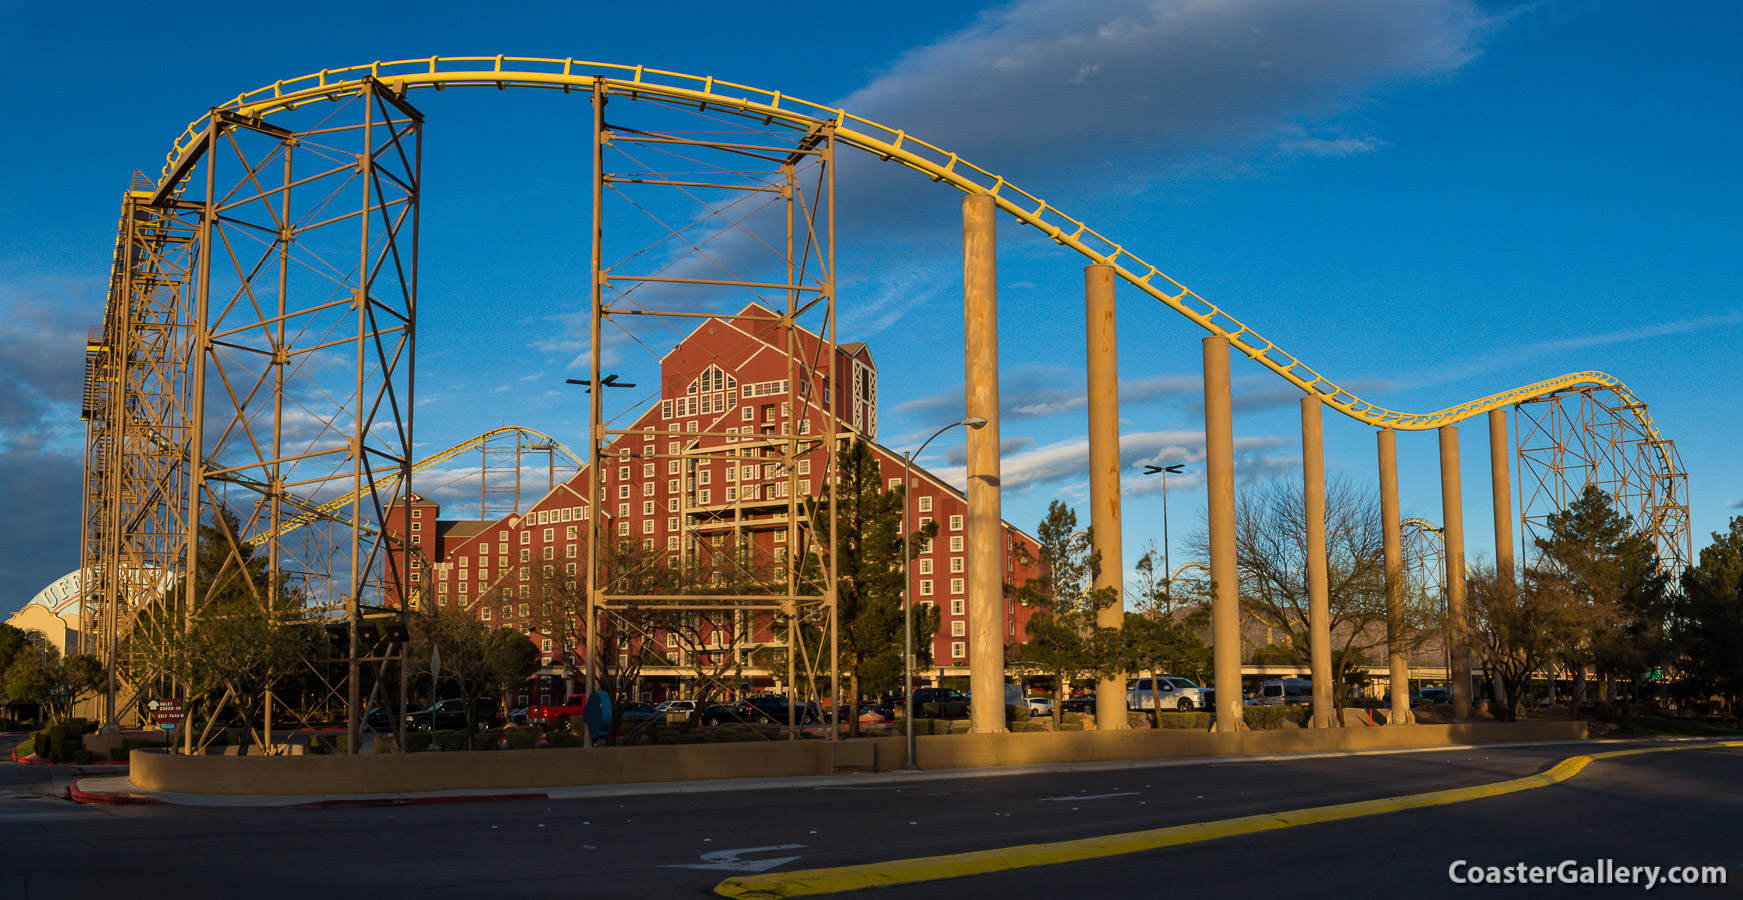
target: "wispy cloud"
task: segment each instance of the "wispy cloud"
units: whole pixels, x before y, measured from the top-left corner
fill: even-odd
[[[1019,450],[1001,443],[1000,477],[1003,488],[1016,491],[1031,486],[1059,484],[1084,477],[1088,468],[1088,437],[1082,436]],[[1160,479],[1148,479],[1139,474],[1145,464],[1203,463],[1205,450],[1202,431],[1162,431],[1125,434],[1120,436],[1120,460],[1124,470],[1123,493],[1137,495],[1161,488]],[[1237,475],[1243,479],[1268,478],[1298,464],[1299,457],[1280,452],[1293,444],[1288,438],[1260,436],[1236,438],[1235,445]],[[932,470],[938,477],[960,488],[966,484],[963,450],[959,445],[942,452],[946,465]],[[1198,470],[1171,477],[1170,486],[1188,489],[1202,487],[1202,466]]]
[[[1420,379],[1412,379],[1412,386],[1431,386],[1449,383],[1476,376],[1541,362],[1547,358],[1594,347],[1638,342],[1663,337],[1729,328],[1743,324],[1743,309],[1730,312],[1595,333],[1524,343],[1496,349],[1469,359],[1427,370]]]

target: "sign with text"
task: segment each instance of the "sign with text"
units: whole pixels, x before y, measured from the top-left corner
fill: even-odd
[[[151,700],[147,705],[153,721],[160,725],[167,726],[173,726],[181,723],[185,718],[184,710],[179,700],[172,698]]]

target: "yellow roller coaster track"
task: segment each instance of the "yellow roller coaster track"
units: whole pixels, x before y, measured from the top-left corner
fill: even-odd
[[[1228,338],[1234,347],[1294,385],[1354,419],[1373,426],[1403,430],[1429,430],[1569,389],[1596,388],[1614,392],[1635,417],[1666,468],[1674,467],[1672,452],[1658,433],[1643,404],[1618,379],[1597,371],[1575,372],[1428,413],[1409,413],[1386,409],[1355,396],[1124,247],[1001,177],[935,145],[845,111],[771,91],[713,78],[636,66],[575,60],[496,55],[480,57],[430,57],[325,70],[242,94],[214,108],[256,119],[318,100],[337,100],[359,94],[370,78],[397,90],[459,86],[518,87],[591,92],[597,85],[618,96],[661,99],[802,127],[821,121],[833,124],[838,141],[908,167],[969,194],[989,194],[1006,213],[1095,262],[1112,266],[1121,278],[1212,333]],[[210,124],[210,114],[194,121],[174,143],[159,183],[156,200],[178,191]]]
[[[565,445],[540,431],[518,426],[506,426],[489,431],[439,452],[412,465],[410,471],[414,473],[439,464],[462,453],[480,446],[490,439],[501,435],[519,433],[550,443],[551,447],[579,468],[585,463]],[[252,546],[257,546],[318,520],[343,519],[342,511],[359,496],[359,492],[352,492],[312,508],[274,529],[255,535],[246,542]],[[369,491],[385,491],[398,482],[400,473],[395,472],[382,477]]]

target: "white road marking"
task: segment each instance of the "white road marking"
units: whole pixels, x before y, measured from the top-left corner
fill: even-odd
[[[700,858],[706,862],[695,864],[674,864],[661,867],[725,870],[729,871],[760,872],[800,859],[799,855],[750,860],[738,858],[743,854],[805,848],[800,844],[787,844],[717,851],[702,854]]]
[[[1082,795],[1066,796],[1046,798],[1038,798],[1037,802],[1090,800],[1129,796],[1137,796],[1139,792],[1125,792],[1121,793],[1113,793],[1098,795]]]

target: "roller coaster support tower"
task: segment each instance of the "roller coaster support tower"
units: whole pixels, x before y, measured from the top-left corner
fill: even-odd
[[[471,86],[585,92],[593,103],[594,220],[590,325],[593,374],[599,374],[603,331],[635,316],[702,316],[684,302],[651,309],[630,293],[647,284],[782,296],[771,322],[794,351],[802,314],[822,318],[811,332],[832,355],[835,346],[834,155],[842,147],[866,152],[965,193],[966,412],[994,425],[969,434],[971,678],[978,694],[1003,678],[1003,625],[999,611],[997,368],[995,214],[1009,215],[1203,329],[1208,487],[1219,729],[1240,728],[1230,356],[1237,351],[1323,405],[1381,431],[1383,485],[1396,483],[1384,453],[1398,431],[1440,430],[1447,592],[1454,609],[1454,658],[1462,661],[1463,558],[1456,423],[1489,413],[1498,559],[1514,560],[1501,412],[1514,408],[1522,539],[1529,543],[1548,514],[1594,483],[1658,543],[1661,563],[1674,573],[1690,561],[1687,480],[1674,448],[1625,384],[1603,372],[1576,372],[1420,414],[1387,409],[1357,397],[1123,246],[1000,177],[901,130],[775,91],[638,66],[496,55],[379,62],[278,82],[215,106],[176,139],[157,183],[138,185],[124,199],[102,336],[88,346],[83,565],[93,586],[85,619],[91,647],[118,667],[129,619],[151,603],[166,603],[187,623],[200,605],[201,522],[218,527],[218,565],[242,570],[253,546],[265,549],[269,577],[247,581],[248,596],[270,611],[288,591],[307,612],[347,623],[351,736],[357,736],[358,619],[365,604],[398,608],[410,551],[382,537],[384,511],[410,494],[422,115],[406,101],[410,90]],[[604,203],[633,189],[743,192],[780,197],[786,211],[785,280],[630,272],[637,254],[610,257]],[[712,601],[785,617],[790,686],[799,660],[826,659],[839,698],[834,532],[818,535],[801,512],[792,463],[822,446],[833,467],[837,418],[827,413],[825,433],[768,437],[789,477],[787,522],[797,540],[779,591]],[[703,184],[658,172],[612,173],[607,158],[649,145],[775,163],[779,177]],[[608,99],[745,124],[750,139],[631,129],[606,117]],[[611,449],[635,431],[618,427],[596,391],[589,410],[589,486],[597,499],[601,465],[645,453]],[[588,615],[673,603],[671,598],[620,592],[604,576],[589,583]],[[740,533],[740,510],[684,508],[686,540],[699,534],[691,519]],[[726,435],[696,434],[680,453],[644,455],[693,467]],[[1117,417],[1098,416],[1091,444],[1117,447]],[[792,359],[789,386],[808,384],[813,364]],[[592,517],[590,555],[603,544],[603,515]],[[211,513],[220,506],[239,513],[236,534]],[[807,194],[797,180],[799,169],[820,176]],[[1469,680],[1455,678],[1455,695],[1468,702]],[[137,683],[161,681],[161,673],[133,672]],[[713,261],[693,243],[684,257]],[[1389,546],[1388,571],[1402,567]]]

